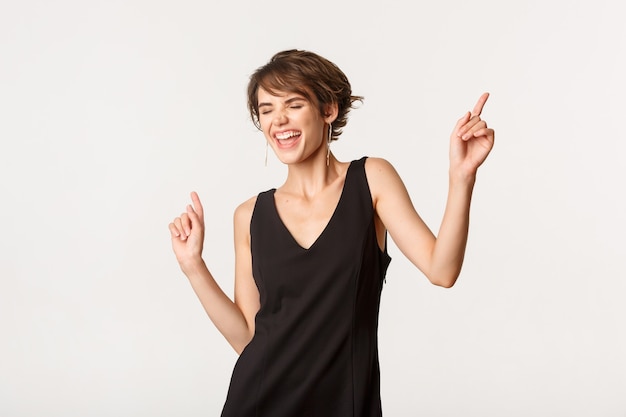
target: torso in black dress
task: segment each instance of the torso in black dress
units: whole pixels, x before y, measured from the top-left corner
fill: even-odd
[[[310,248],[305,249],[296,242],[280,218],[276,209],[273,189],[258,195],[250,225],[253,274],[260,293],[260,309],[256,315],[255,336],[241,354],[234,369],[222,417],[381,417],[380,384],[377,339],[378,314],[382,284],[390,259],[386,252],[380,249],[377,242],[372,201],[364,167],[366,157],[349,165],[340,199],[327,226]]]

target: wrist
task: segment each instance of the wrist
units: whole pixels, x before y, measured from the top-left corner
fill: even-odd
[[[473,188],[476,180],[476,171],[470,172],[466,172],[459,170],[450,169],[449,174],[449,183],[450,187],[466,187]]]
[[[201,257],[195,257],[187,259],[179,261],[181,269],[185,275],[190,278],[198,274],[207,269],[205,263]]]

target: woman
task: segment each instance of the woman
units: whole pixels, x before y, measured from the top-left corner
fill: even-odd
[[[235,367],[222,416],[307,417],[381,416],[377,339],[378,311],[382,284],[390,258],[386,251],[387,231],[405,256],[435,285],[451,288],[460,273],[467,241],[470,201],[477,170],[492,149],[495,134],[479,116],[489,94],[483,94],[472,112],[468,112],[457,122],[450,139],[450,175],[448,200],[437,238],[416,212],[400,177],[389,162],[375,157],[340,163],[330,151],[331,142],[339,137],[347,121],[348,112],[361,97],[352,95],[349,81],[340,69],[324,58],[307,51],[290,50],[279,53],[251,76],[248,88],[248,105],[251,116],[280,161],[288,165],[288,177],[282,186],[259,194],[240,205],[234,212],[235,254],[235,293],[233,302],[219,287],[203,261],[204,213],[197,193],[191,193],[192,204],[169,225],[174,252],[181,267],[214,324],[240,356]]]

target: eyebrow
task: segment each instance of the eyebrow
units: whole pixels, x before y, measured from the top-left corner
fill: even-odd
[[[307,101],[307,99],[301,96],[295,96],[290,98],[285,101],[285,104],[290,104],[295,101]],[[258,104],[258,108],[270,106],[272,106],[272,104],[268,102],[262,102]]]

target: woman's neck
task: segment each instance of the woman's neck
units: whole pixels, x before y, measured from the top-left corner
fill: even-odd
[[[338,161],[331,153],[328,162],[328,167],[326,164],[326,154],[322,155],[324,158],[316,157],[297,164],[288,165],[288,174],[285,183],[280,187],[281,191],[288,193],[298,194],[309,197],[313,196],[323,190],[328,186],[344,176],[347,164]]]

